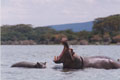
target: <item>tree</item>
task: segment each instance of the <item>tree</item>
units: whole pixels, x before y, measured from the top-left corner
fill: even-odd
[[[120,34],[117,35],[113,37],[113,42],[117,43],[120,42]]]
[[[116,14],[118,15],[114,15],[103,18],[99,18],[95,19],[94,23],[93,30],[95,33],[102,34],[102,35],[106,32],[108,32],[112,34],[115,30],[115,32],[120,32],[120,14]]]

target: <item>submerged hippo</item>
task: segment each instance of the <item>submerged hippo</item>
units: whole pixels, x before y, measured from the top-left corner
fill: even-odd
[[[40,62],[34,63],[28,62],[22,61],[24,62],[19,62],[12,65],[11,67],[18,67],[31,68],[46,68],[46,62],[42,63],[44,62]]]
[[[103,56],[99,56],[87,57],[82,57],[77,55],[73,50],[74,49],[70,49],[68,43],[67,44],[67,39],[63,38],[62,41],[61,41],[64,46],[64,48],[61,54],[59,55],[61,56],[54,57],[54,62],[57,63],[63,63],[63,68],[76,69],[80,69],[92,67],[93,68],[110,69],[116,69],[120,68],[120,66],[119,62],[115,61],[108,57]]]

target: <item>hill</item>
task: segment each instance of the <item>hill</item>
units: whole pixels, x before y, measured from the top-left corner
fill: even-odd
[[[78,23],[65,24],[59,25],[54,25],[50,27],[54,29],[57,31],[65,30],[70,29],[75,32],[84,31],[82,30],[88,31],[92,31],[93,23],[93,21],[89,21],[91,22]]]

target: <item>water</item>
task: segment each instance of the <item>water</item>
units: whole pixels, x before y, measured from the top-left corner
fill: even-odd
[[[62,64],[55,64],[53,61],[54,56],[56,56],[60,54],[62,50],[63,46],[59,45],[42,45],[24,46],[17,46],[5,45],[7,46],[2,46],[1,65],[2,69],[1,70],[2,73],[1,78],[3,80],[120,80],[120,69],[113,69],[109,70],[101,69],[96,69],[90,68],[82,70],[63,70],[62,68]],[[113,46],[91,46],[93,45],[85,46],[81,46],[77,45],[75,46],[71,46],[75,51],[78,55],[85,56],[91,56],[102,55],[110,57],[116,60],[116,59],[120,58],[120,46],[115,45]],[[17,68],[11,68],[10,66],[15,63],[21,61],[38,62],[47,62],[47,68],[45,69],[35,69]]]

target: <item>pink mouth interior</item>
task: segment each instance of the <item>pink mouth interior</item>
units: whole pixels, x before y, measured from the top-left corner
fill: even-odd
[[[62,52],[58,57],[57,55],[57,60],[59,60],[63,57],[66,52],[67,50],[68,52],[69,47],[68,43],[65,41],[62,42],[62,43],[64,46],[64,48]]]
[[[57,60],[60,60],[64,54],[65,52],[65,50],[63,50],[61,54],[58,56],[57,55]]]

